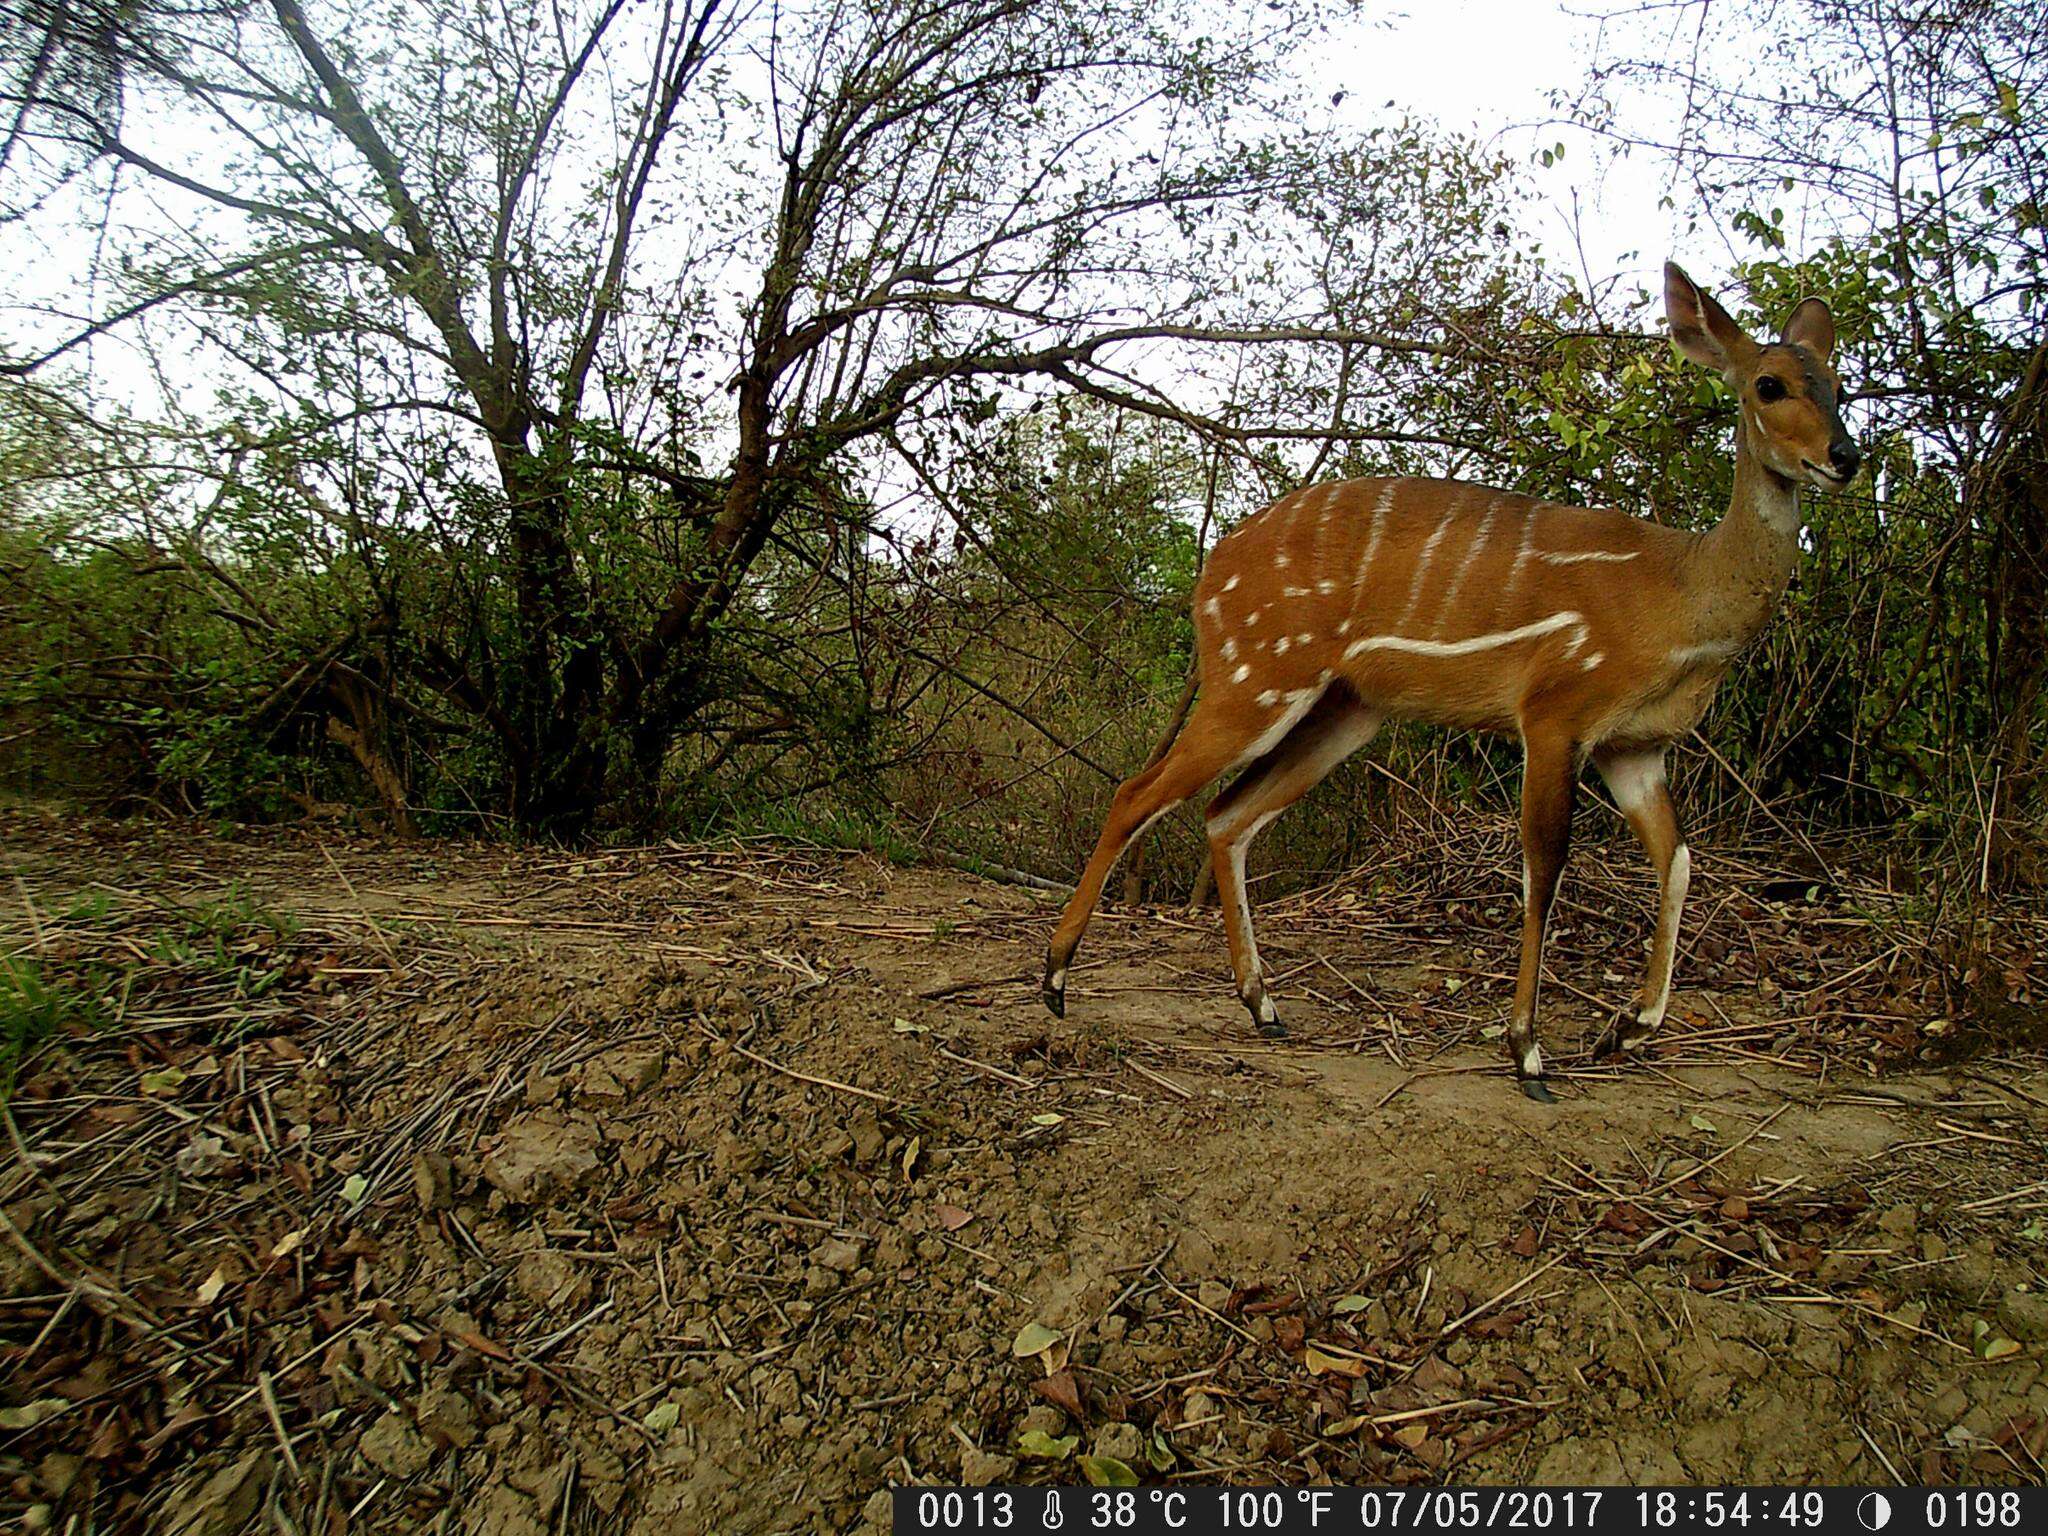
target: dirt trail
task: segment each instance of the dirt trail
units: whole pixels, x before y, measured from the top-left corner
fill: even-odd
[[[1599,996],[1617,1002],[1645,921],[1628,885],[1587,884],[1554,953],[1548,1032],[1566,1072],[1555,1107],[1523,1100],[1498,1060],[1511,905],[1494,870],[1449,893],[1333,889],[1263,910],[1261,937],[1296,1039],[1257,1040],[1230,996],[1214,915],[1106,912],[1073,977],[1066,1025],[1037,1008],[1033,970],[1050,911],[1019,889],[850,856],[761,847],[570,855],[273,834],[230,838],[15,814],[2,828],[19,901],[6,941],[54,977],[116,986],[122,1005],[29,1061],[11,1110],[23,1143],[4,1178],[5,1516],[96,1511],[102,1527],[229,1532],[271,1506],[295,1530],[849,1530],[878,1517],[877,1490],[902,1480],[1079,1480],[1081,1455],[1111,1457],[1146,1477],[1247,1481],[1860,1481],[2039,1478],[2048,1429],[2042,1163],[2048,1084],[2039,1058],[1986,1055],[1945,1072],[1864,1070],[1825,1008],[1793,1014],[1782,996],[1816,963],[1797,922],[1715,892],[1710,855],[1678,1013],[1650,1058],[1615,1072],[1576,1063]],[[1022,1359],[1013,1347],[1031,1324],[1059,1337]]]

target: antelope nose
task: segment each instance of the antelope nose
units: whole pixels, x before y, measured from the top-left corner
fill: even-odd
[[[1845,439],[1832,444],[1829,455],[1831,465],[1836,472],[1845,479],[1854,475],[1859,467],[1862,455],[1854,442]]]

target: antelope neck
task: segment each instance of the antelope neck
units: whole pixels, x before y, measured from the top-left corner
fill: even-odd
[[[1734,462],[1734,483],[1728,510],[1719,523],[1700,538],[1684,576],[1692,597],[1694,642],[1740,648],[1756,637],[1769,621],[1795,569],[1799,553],[1800,508],[1798,486],[1763,463],[1751,448],[1747,422],[1738,414]]]

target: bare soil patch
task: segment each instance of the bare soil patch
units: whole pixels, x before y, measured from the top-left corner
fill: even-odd
[[[2048,1443],[2045,1062],[2011,1029],[1968,1051],[1908,965],[1899,928],[1840,899],[1753,899],[1769,854],[1701,852],[1675,1015],[1645,1059],[1596,1071],[1577,1052],[1634,983],[1650,905],[1632,848],[1583,847],[1566,882],[1547,1008],[1561,1103],[1523,1100],[1499,1057],[1515,909],[1508,829],[1452,866],[1414,849],[1367,877],[1264,906],[1260,933],[1295,1039],[1257,1040],[1234,1001],[1213,913],[1106,911],[1073,974],[1065,1025],[1035,1002],[1050,900],[1010,885],[783,846],[673,847],[581,854],[9,816],[4,949],[103,1006],[67,1020],[20,1068],[0,1189],[0,1516],[60,1530],[843,1531],[878,1518],[877,1490],[908,1480],[1078,1481],[1084,1454],[1152,1478],[1211,1481],[2034,1481]],[[2014,937],[1984,979],[2011,1018],[2040,1012],[2025,944]]]

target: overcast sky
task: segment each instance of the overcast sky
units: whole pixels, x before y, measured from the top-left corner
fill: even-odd
[[[1393,4],[1366,4],[1360,17],[1339,27],[1329,47],[1311,50],[1308,85],[1324,97],[1345,93],[1332,115],[1339,123],[1361,128],[1386,119],[1390,101],[1397,111],[1472,135],[1525,166],[1524,184],[1537,195],[1531,230],[1555,267],[1586,281],[1620,277],[1625,289],[1657,289],[1662,260],[1673,254],[1709,284],[1726,271],[1728,248],[1705,231],[1685,234],[1681,216],[1657,207],[1669,187],[1670,166],[1654,154],[1618,161],[1593,140],[1556,124],[1549,93],[1582,83],[1597,34],[1597,18],[1552,0],[1399,0]],[[66,232],[66,249],[23,251],[21,227],[0,232],[0,269],[12,272],[13,299],[29,305],[52,302],[77,312],[79,275],[91,258],[94,233],[81,225]],[[133,397],[152,392],[146,375],[123,379],[137,364],[118,341],[92,348],[102,384]],[[1565,160],[1550,169],[1530,163],[1537,149],[1561,142],[1569,146]],[[1689,26],[1696,12],[1674,12],[1673,26]],[[19,311],[0,326],[21,334]]]

